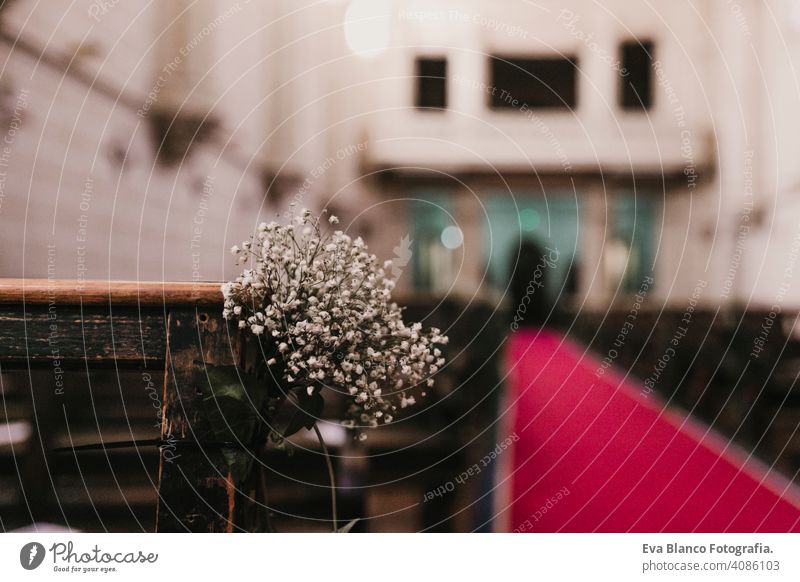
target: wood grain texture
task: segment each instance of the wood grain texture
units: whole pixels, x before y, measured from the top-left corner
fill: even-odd
[[[222,304],[221,284],[216,282],[155,282],[133,281],[83,281],[59,279],[0,279],[0,304],[107,305],[169,306],[208,305]]]
[[[156,528],[160,532],[231,532],[236,530],[236,491],[220,448],[213,446],[179,446],[180,441],[199,443],[214,441],[214,435],[203,410],[200,383],[208,381],[203,369],[203,363],[217,366],[231,365],[239,361],[239,332],[229,334],[227,325],[218,313],[200,313],[192,309],[172,310],[169,316],[163,411],[162,439],[170,443],[161,450],[159,472],[159,499]]]
[[[166,349],[166,328],[164,315],[155,310],[144,312],[133,308],[105,309],[83,309],[67,306],[52,309],[44,305],[35,305],[24,308],[0,305],[0,360],[27,362],[51,360],[63,363],[106,360],[110,363],[126,361],[163,361]]]

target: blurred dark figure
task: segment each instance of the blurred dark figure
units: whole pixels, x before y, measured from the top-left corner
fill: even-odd
[[[551,251],[546,250],[533,240],[524,238],[520,243],[518,252],[512,253],[509,271],[511,275],[509,290],[511,305],[509,310],[512,330],[516,330],[520,327],[540,327],[551,322],[554,312],[554,303],[550,297],[549,282],[554,260],[558,260]]]

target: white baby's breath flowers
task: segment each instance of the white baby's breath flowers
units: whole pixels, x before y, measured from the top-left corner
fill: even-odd
[[[223,285],[225,319],[238,319],[239,325],[262,337],[269,337],[274,345],[274,356],[268,362],[273,373],[289,386],[304,386],[310,395],[329,387],[349,397],[346,426],[371,427],[391,422],[394,410],[416,404],[410,390],[420,384],[433,385],[432,376],[445,362],[436,344],[447,344],[447,337],[434,327],[425,333],[419,323],[408,326],[403,322],[402,311],[390,298],[395,285],[391,260],[381,264],[368,250],[361,238],[353,238],[341,231],[323,233],[319,219],[304,208],[289,224],[261,223],[250,240],[230,249],[240,263],[250,265],[236,279]],[[335,226],[339,219],[330,215],[328,223]]]

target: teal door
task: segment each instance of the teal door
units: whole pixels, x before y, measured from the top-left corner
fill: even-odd
[[[610,238],[606,246],[606,269],[609,275],[609,291],[616,293],[635,293],[640,288],[645,277],[651,277],[654,270],[656,237],[658,233],[656,198],[628,191],[623,191],[618,194],[614,202],[610,232]]]
[[[517,194],[513,197],[507,193],[490,196],[485,202],[486,214],[484,221],[485,252],[491,284],[501,290],[505,290],[509,282],[512,265],[518,260],[520,240],[531,239],[538,243],[549,256],[558,258],[548,265],[546,292],[551,299],[555,299],[569,288],[567,282],[571,269],[577,270],[577,263],[579,243],[579,205],[573,192],[560,192],[541,196]]]
[[[454,249],[445,247],[441,238],[448,228],[456,228],[452,193],[432,190],[421,190],[411,193],[409,202],[411,239],[412,249],[413,285],[416,290],[431,292],[447,292],[453,282],[457,265],[454,260]]]

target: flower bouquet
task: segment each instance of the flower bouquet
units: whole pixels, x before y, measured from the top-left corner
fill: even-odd
[[[336,530],[335,486],[330,458],[317,425],[327,396],[339,395],[347,400],[345,418],[340,420],[360,440],[366,439],[365,429],[391,423],[400,410],[414,405],[445,361],[439,346],[446,344],[448,339],[436,328],[424,331],[419,323],[408,325],[403,321],[402,310],[391,298],[395,283],[391,261],[380,263],[361,240],[336,229],[337,217],[314,216],[306,209],[291,213],[289,224],[261,223],[249,240],[231,249],[239,264],[247,266],[239,277],[221,286],[224,297],[223,316],[258,338],[263,365],[256,376],[216,378],[205,399],[209,406],[212,423],[226,436],[285,447],[286,439],[301,429],[314,430],[326,455],[333,497],[333,517]],[[235,480],[242,479],[251,471],[253,456],[234,449],[225,452]]]

